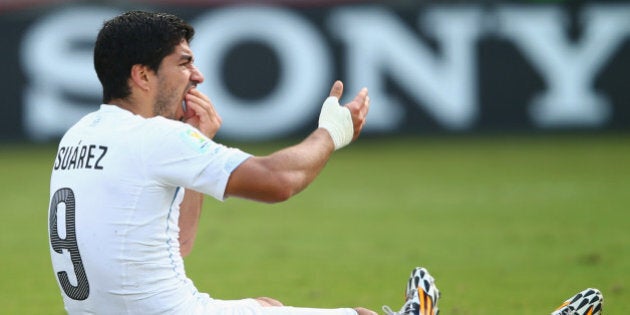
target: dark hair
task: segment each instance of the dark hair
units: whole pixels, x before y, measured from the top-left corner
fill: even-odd
[[[113,99],[126,98],[130,93],[128,82],[132,66],[138,64],[144,65],[157,72],[164,57],[172,53],[175,47],[183,40],[190,42],[194,34],[194,29],[181,19],[173,15],[164,13],[154,13],[139,11],[131,11],[115,17],[105,22],[97,37],[94,50],[94,66],[98,77],[103,87],[103,102],[107,103]]]

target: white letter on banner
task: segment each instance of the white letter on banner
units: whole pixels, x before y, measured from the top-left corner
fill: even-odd
[[[326,96],[331,80],[331,59],[325,47],[325,42],[316,28],[310,25],[289,10],[278,8],[252,6],[254,7],[235,7],[212,11],[197,18],[194,23],[198,36],[192,44],[197,56],[196,63],[205,76],[206,82],[198,87],[212,99],[224,121],[219,135],[243,140],[252,139],[267,139],[286,135],[316,117]],[[240,41],[255,40],[268,45],[278,55],[281,66],[279,83],[275,90],[266,98],[255,101],[248,101],[235,97],[226,89],[221,77],[221,68],[227,51]],[[251,69],[254,76],[256,69]]]
[[[436,55],[427,45],[422,44],[417,35],[405,28],[397,17],[383,9],[367,8],[348,8],[335,11],[329,22],[329,28],[332,34],[341,38],[346,45],[346,61],[349,86],[347,91],[354,91],[363,86],[369,87],[372,104],[369,122],[366,126],[366,130],[388,131],[398,129],[405,113],[401,104],[386,89],[386,74],[390,77],[433,116],[439,124],[450,130],[461,130],[471,127],[478,115],[476,88],[475,43],[481,32],[481,12],[479,8],[465,6],[457,8],[432,8],[422,15],[420,21],[428,33],[436,38],[440,46],[440,54]]]
[[[73,124],[86,114],[98,108],[98,104],[86,104],[73,102],[64,95],[69,94],[84,98],[101,99],[101,87],[93,67],[93,46],[77,48],[76,44],[93,43],[103,22],[119,13],[110,9],[71,7],[48,15],[38,21],[25,33],[19,56],[28,81],[24,91],[24,126],[29,137],[34,140],[45,140],[60,136]]]
[[[560,7],[541,7],[509,6],[500,9],[498,13],[503,25],[502,33],[514,41],[543,77],[548,88],[535,99],[530,106],[530,113],[535,123],[541,127],[581,126],[599,126],[608,121],[611,115],[611,107],[608,101],[594,90],[594,79],[627,35],[630,23],[630,6],[607,6],[587,7],[583,15],[584,29],[582,37],[578,43],[571,43],[565,33],[568,17]]]

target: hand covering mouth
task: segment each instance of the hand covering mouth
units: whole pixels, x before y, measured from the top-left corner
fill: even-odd
[[[194,87],[195,89],[197,85],[196,83],[192,83],[188,85],[183,94],[182,100],[182,104],[181,105],[184,113],[186,113],[188,107],[186,101],[186,96]]]

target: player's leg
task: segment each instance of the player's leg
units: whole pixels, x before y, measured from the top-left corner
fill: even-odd
[[[589,288],[580,292],[568,299],[557,308],[551,315],[602,315],[603,296],[599,290],[594,288]]]
[[[296,307],[286,306],[280,307],[264,307],[259,310],[261,315],[357,315],[357,313],[354,309],[350,308],[340,308],[332,309],[314,308]]]
[[[267,297],[259,297],[254,299],[260,304],[265,307],[272,306],[284,306],[283,303],[275,299]]]
[[[382,308],[387,315],[437,315],[439,311],[437,306],[440,293],[436,285],[434,279],[425,268],[417,267],[412,271],[407,284],[405,295],[405,302],[400,311],[396,312],[392,311],[387,305]]]
[[[358,315],[354,309],[350,308],[323,309],[317,308],[294,307],[288,306],[273,306],[270,304],[282,304],[276,300],[270,299],[275,303],[269,303],[269,298],[263,298],[263,304],[259,298],[255,299],[252,298],[239,300],[219,300],[209,298],[205,295],[203,300],[195,306],[195,311],[188,313],[198,315]]]

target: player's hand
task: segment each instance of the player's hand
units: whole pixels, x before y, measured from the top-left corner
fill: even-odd
[[[196,88],[191,88],[185,97],[186,106],[187,108],[184,114],[184,122],[189,124],[200,130],[203,134],[212,139],[215,136],[222,124],[222,119],[216,111],[210,99]]]
[[[371,310],[365,308],[359,307],[354,308],[354,309],[358,314],[359,315],[377,315],[379,314]]]
[[[368,95],[368,88],[362,88],[357,94],[353,100],[343,105],[350,110],[351,115],[352,119],[354,131],[352,141],[356,140],[361,132],[366,121],[366,117],[369,111],[370,99]],[[332,87],[330,92],[330,96],[337,97],[337,99],[341,99],[343,92],[343,83],[340,81],[335,81]]]

